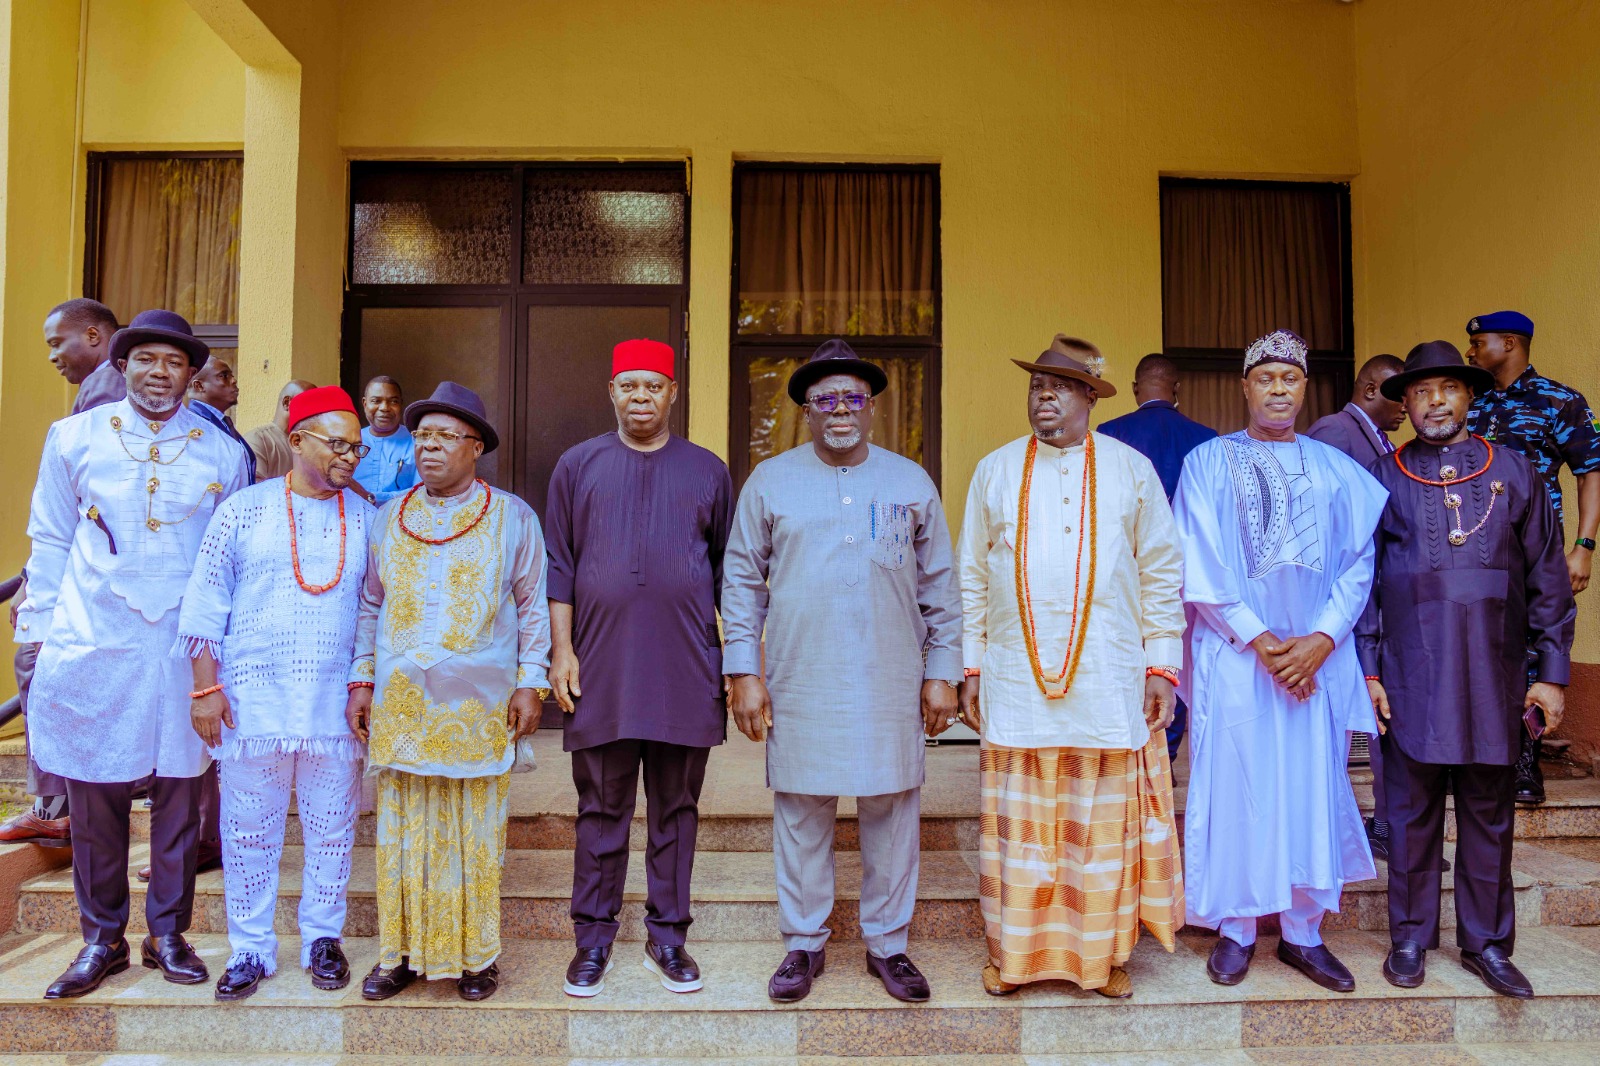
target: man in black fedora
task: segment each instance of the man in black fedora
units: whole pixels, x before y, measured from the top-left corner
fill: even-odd
[[[203,983],[208,971],[182,936],[190,924],[200,827],[199,798],[211,757],[190,723],[191,670],[177,640],[179,608],[210,515],[221,500],[247,483],[244,451],[237,443],[182,405],[185,389],[209,353],[182,317],[168,310],[143,311],[111,339],[111,357],[124,371],[127,397],[54,423],[45,443],[28,524],[32,546],[27,597],[18,611],[17,640],[41,643],[30,695],[29,738],[33,756],[44,771],[65,777],[73,816],[74,884],[85,944],[76,961],[45,993],[48,1000],[84,995],[127,966],[129,811],[136,783],[149,777],[151,877],[145,907],[149,933],[142,947],[143,962],[177,983]]]
[[[1454,867],[1457,932],[1462,964],[1499,994],[1528,999],[1534,990],[1510,960],[1516,934],[1510,866],[1513,845],[1515,769],[1521,738],[1560,724],[1576,612],[1558,521],[1537,471],[1521,454],[1468,432],[1468,412],[1475,393],[1493,386],[1489,372],[1465,363],[1453,345],[1439,339],[1412,348],[1403,371],[1383,382],[1384,395],[1403,403],[1418,438],[1368,467],[1390,495],[1376,530],[1376,573],[1371,600],[1356,628],[1357,646],[1372,701],[1382,726],[1383,769],[1392,824],[1388,863],[1390,951],[1383,973],[1392,984],[1410,989],[1424,982],[1425,952],[1439,946],[1442,851],[1446,792],[1453,792],[1458,838]],[[1534,680],[1526,681],[1531,648]]]

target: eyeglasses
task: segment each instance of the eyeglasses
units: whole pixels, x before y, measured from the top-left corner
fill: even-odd
[[[807,403],[820,413],[829,414],[837,411],[841,403],[852,412],[858,412],[864,409],[870,399],[869,395],[858,393],[848,393],[843,395],[821,394],[808,398]]]
[[[302,435],[309,436],[323,442],[334,455],[340,456],[353,453],[359,459],[365,458],[371,450],[369,446],[363,443],[353,443],[347,440],[326,437],[308,430],[299,430]]]
[[[473,440],[482,441],[479,437],[446,430],[423,429],[412,432],[413,441],[418,444],[425,445],[434,442],[446,447],[454,446],[464,440]]]

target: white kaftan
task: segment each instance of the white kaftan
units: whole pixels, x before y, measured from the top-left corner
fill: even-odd
[[[27,530],[32,541],[27,598],[18,610],[17,642],[43,642],[29,695],[29,750],[42,770],[82,782],[128,782],[148,776],[194,777],[211,761],[190,721],[188,693],[193,686],[189,660],[175,649],[179,606],[210,516],[222,500],[247,484],[244,448],[216,427],[182,406],[164,423],[147,422],[125,399],[64,418],[52,426],[45,442]]]
[[[1191,768],[1185,834],[1189,922],[1210,929],[1227,919],[1288,911],[1296,888],[1324,910],[1337,910],[1342,884],[1375,876],[1372,860],[1347,774],[1347,731],[1376,728],[1351,633],[1368,599],[1373,573],[1373,532],[1388,495],[1358,464],[1333,448],[1300,434],[1293,442],[1261,442],[1241,431],[1203,444],[1188,455],[1173,505],[1185,555],[1183,594],[1189,628],[1181,689],[1191,711]],[[1322,631],[1336,646],[1316,677],[1317,694],[1301,704],[1264,669],[1249,643],[1267,630],[1282,639]]]

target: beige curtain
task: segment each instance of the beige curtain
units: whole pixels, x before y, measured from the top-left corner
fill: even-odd
[[[935,256],[937,233],[935,174],[922,171],[749,170],[739,173],[739,334],[775,334],[932,336],[934,324]]]
[[[1180,375],[1179,408],[1182,413],[1223,434],[1245,428],[1246,418],[1241,373],[1231,370],[1198,370],[1182,369]],[[1344,400],[1339,394],[1338,383],[1331,376],[1313,373],[1308,378],[1305,402],[1297,421],[1298,428],[1304,430],[1318,418],[1343,406]]]
[[[789,398],[785,389],[790,376],[806,357],[755,356],[749,360],[751,381],[749,467],[811,440],[804,410]],[[918,462],[922,462],[924,363],[920,357],[871,357],[867,360],[885,369],[890,383],[876,401],[871,442]]]
[[[237,324],[238,318],[239,247],[242,159],[115,159],[106,161],[103,176],[98,297],[125,323],[140,311],[157,307],[174,311],[196,324]]]

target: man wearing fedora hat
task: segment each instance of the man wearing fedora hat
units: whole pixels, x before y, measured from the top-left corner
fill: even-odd
[[[803,999],[824,969],[828,916],[834,906],[834,828],[839,795],[856,797],[863,876],[859,911],[869,970],[895,998],[918,1003],[930,997],[929,983],[905,953],[920,860],[920,790],[924,776],[924,736],[940,733],[957,719],[961,615],[948,530],[936,487],[918,464],[868,443],[875,398],[888,384],[882,369],[858,357],[844,340],[829,340],[789,377],[788,395],[805,409],[812,441],[758,464],[741,492],[724,562],[722,606],[730,710],[739,729],[753,741],[765,740],[769,787],[774,791],[774,853],[781,929],[788,954],[768,984],[769,997],[782,1003]]]
[[[179,608],[209,517],[221,500],[247,483],[242,447],[183,406],[184,389],[209,352],[182,317],[168,311],[145,311],[112,337],[111,356],[124,370],[127,398],[67,418],[50,427],[30,510],[30,586],[18,614],[17,640],[42,643],[30,696],[30,742],[41,769],[65,777],[73,816],[74,884],[86,945],[72,966],[46,991],[46,999],[66,998],[90,993],[108,976],[127,968],[129,811],[135,783],[151,774],[150,879],[142,960],[178,983],[202,983],[209,974],[182,936],[190,922],[200,822],[196,805],[210,756],[189,722],[190,673],[176,640]]]
[[[486,999],[497,990],[500,949],[500,880],[504,857],[508,791],[518,740],[537,730],[550,654],[545,548],[538,520],[525,502],[474,477],[476,460],[497,447],[498,436],[477,393],[448,380],[403,412],[413,437],[421,483],[385,505],[372,523],[346,715],[352,732],[368,743],[368,771],[376,774],[379,959],[362,986],[363,998],[379,1001],[397,994],[417,978],[456,979],[459,995],[469,1001]]]
[[[961,696],[964,715],[980,733],[980,897],[990,955],[982,980],[990,995],[1009,994],[1026,982],[1064,979],[1113,999],[1133,994],[1124,968],[1144,923],[1170,953],[1185,914],[1166,731],[1172,717],[1182,648],[1181,555],[1166,493],[1152,462],[1129,445],[1089,430],[1091,408],[1117,390],[1099,375],[1100,352],[1086,341],[1059,334],[1037,361],[1012,360],[1028,374],[1028,414],[1032,432],[980,460],[969,490],[960,542],[965,665]]]
[[[1520,453],[1468,432],[1468,412],[1474,393],[1493,387],[1489,372],[1465,363],[1454,346],[1440,339],[1413,347],[1402,372],[1383,382],[1384,395],[1403,402],[1418,438],[1368,467],[1390,495],[1378,526],[1374,594],[1355,632],[1371,701],[1388,731],[1380,738],[1388,802],[1393,824],[1388,860],[1389,954],[1383,974],[1395,986],[1414,988],[1424,981],[1425,952],[1439,946],[1441,877],[1446,792],[1453,793],[1458,837],[1454,864],[1456,932],[1463,965],[1501,995],[1532,997],[1532,986],[1510,961],[1515,935],[1515,909],[1509,873],[1514,834],[1514,782],[1521,738],[1560,724],[1576,608],[1561,544],[1561,527],[1536,470]]]

